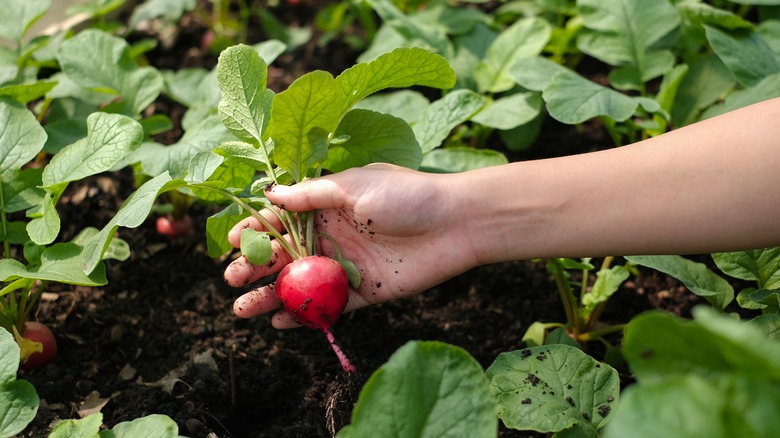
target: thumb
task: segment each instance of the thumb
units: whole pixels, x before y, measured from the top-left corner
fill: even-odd
[[[281,185],[274,185],[265,191],[266,197],[273,203],[283,209],[290,211],[308,211],[316,209],[343,208],[347,205],[347,197],[340,186],[330,177],[326,176],[324,177],[309,179],[291,186]]]

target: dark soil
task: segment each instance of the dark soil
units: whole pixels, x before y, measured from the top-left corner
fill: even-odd
[[[194,437],[328,437],[326,421],[327,398],[333,382],[339,379],[340,367],[323,335],[307,329],[276,331],[267,318],[237,319],[231,311],[232,301],[243,291],[227,287],[221,277],[230,257],[214,260],[206,254],[203,227],[210,208],[195,205],[191,210],[198,228],[192,238],[171,241],[155,233],[153,217],[136,230],[121,229],[119,235],[130,243],[134,255],[127,262],[109,262],[109,284],[100,288],[52,286],[36,317],[54,330],[62,353],[54,363],[21,376],[34,384],[42,402],[37,418],[20,437],[44,437],[59,420],[74,418],[100,409],[108,426],[154,413],[168,415],[178,423],[182,435]],[[461,346],[487,368],[499,353],[524,347],[521,337],[533,321],[564,321],[564,314],[554,284],[542,263],[520,261],[476,268],[418,296],[369,308],[344,316],[335,329],[342,345],[350,351],[366,376],[383,364],[395,350],[410,340],[437,340]],[[65,240],[85,226],[103,227],[133,189],[132,175],[125,171],[92,178],[69,189],[58,208],[65,228],[61,237]],[[697,300],[676,282],[654,273],[629,283],[612,299],[602,318],[605,322],[622,323],[638,312],[659,307],[685,316]],[[271,89],[281,90],[301,74],[320,67],[337,73],[353,64],[356,54],[335,43],[322,48],[313,43],[298,52],[282,56],[271,69]],[[539,141],[526,156],[513,156],[518,159],[583,152],[611,146],[598,125],[579,131],[548,120]],[[216,59],[199,48],[204,27],[192,16],[185,21],[177,44],[169,49],[159,48],[148,54],[150,64],[163,68],[198,65],[212,67]],[[162,98],[152,110],[176,117],[183,109]],[[538,435],[502,430],[500,436],[515,437]],[[308,10],[299,20],[311,20],[312,11]],[[293,14],[289,7],[278,13]]]

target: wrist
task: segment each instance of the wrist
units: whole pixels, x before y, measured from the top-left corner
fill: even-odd
[[[466,236],[469,248],[477,265],[481,265],[505,261],[542,257],[550,248],[554,218],[565,204],[562,191],[556,190],[554,185],[543,183],[545,176],[534,162],[522,162],[448,175],[448,189],[451,193],[453,220],[463,224],[462,233]]]

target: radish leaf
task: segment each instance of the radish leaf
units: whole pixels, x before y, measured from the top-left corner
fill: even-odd
[[[355,406],[351,424],[339,432],[338,438],[361,437],[396,437],[400,436],[433,437],[445,436],[455,430],[459,436],[480,437],[496,437],[498,427],[495,412],[495,400],[490,391],[490,385],[478,362],[461,348],[437,342],[412,341],[400,348],[391,356],[390,360],[376,371],[365,385]]]
[[[240,240],[240,246],[241,252],[253,265],[261,265],[266,263],[271,259],[272,253],[270,237],[266,232],[259,232],[251,228],[247,228],[241,231]]]
[[[721,309],[726,307],[734,298],[734,289],[728,282],[707,268],[704,264],[691,261],[679,256],[625,256],[626,260],[632,263],[648,267],[659,271],[676,278],[695,294],[703,297],[713,305]]]
[[[14,436],[24,430],[27,425],[35,418],[39,404],[39,398],[32,384],[25,380],[16,380],[20,359],[19,347],[15,341],[13,335],[4,329],[0,328],[0,436]]]
[[[561,344],[555,344],[528,348],[500,354],[488,369],[487,374],[498,400],[498,415],[507,427],[542,432],[558,432],[572,428],[581,434],[577,436],[598,436],[596,431],[604,426],[610,418],[609,414],[618,401],[620,387],[617,371],[608,365],[599,362],[577,348]]]
[[[375,162],[381,162],[390,163],[414,169],[418,167],[422,159],[420,148],[413,132],[406,122],[401,119],[388,115],[366,110],[355,109],[347,113],[335,133],[336,136],[350,136],[348,140],[336,146],[331,147],[323,167],[333,172],[341,171],[351,167],[358,167]]]

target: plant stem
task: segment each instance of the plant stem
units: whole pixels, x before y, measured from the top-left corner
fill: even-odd
[[[8,235],[8,225],[7,220],[6,213],[4,209],[0,209],[0,227],[2,227],[3,244],[4,254],[4,258],[10,258],[10,243],[7,237]],[[5,205],[3,192],[4,188],[1,180],[0,183],[0,205],[4,206]]]
[[[608,301],[604,301],[596,305],[585,324],[585,332],[590,331],[595,325],[598,321],[606,306],[607,302]],[[614,256],[606,256],[602,262],[600,269],[600,271],[604,271],[610,269],[611,265],[614,260]]]
[[[554,266],[553,273],[553,277],[563,304],[569,327],[576,336],[580,331],[580,319],[577,310],[576,301],[577,301],[572,292],[570,287],[564,277],[564,267],[558,259],[554,258],[550,260]]]
[[[254,208],[241,198],[225,190],[214,187],[207,184],[193,183],[191,186],[207,190],[218,193],[230,199],[246,211],[263,225],[268,233],[277,240],[277,241],[293,259],[297,259],[301,258],[300,252],[295,249],[269,221]]]
[[[609,334],[613,333],[618,332],[624,329],[625,324],[617,324],[600,329],[587,332],[578,335],[577,340],[582,341],[589,341],[601,338]]]

